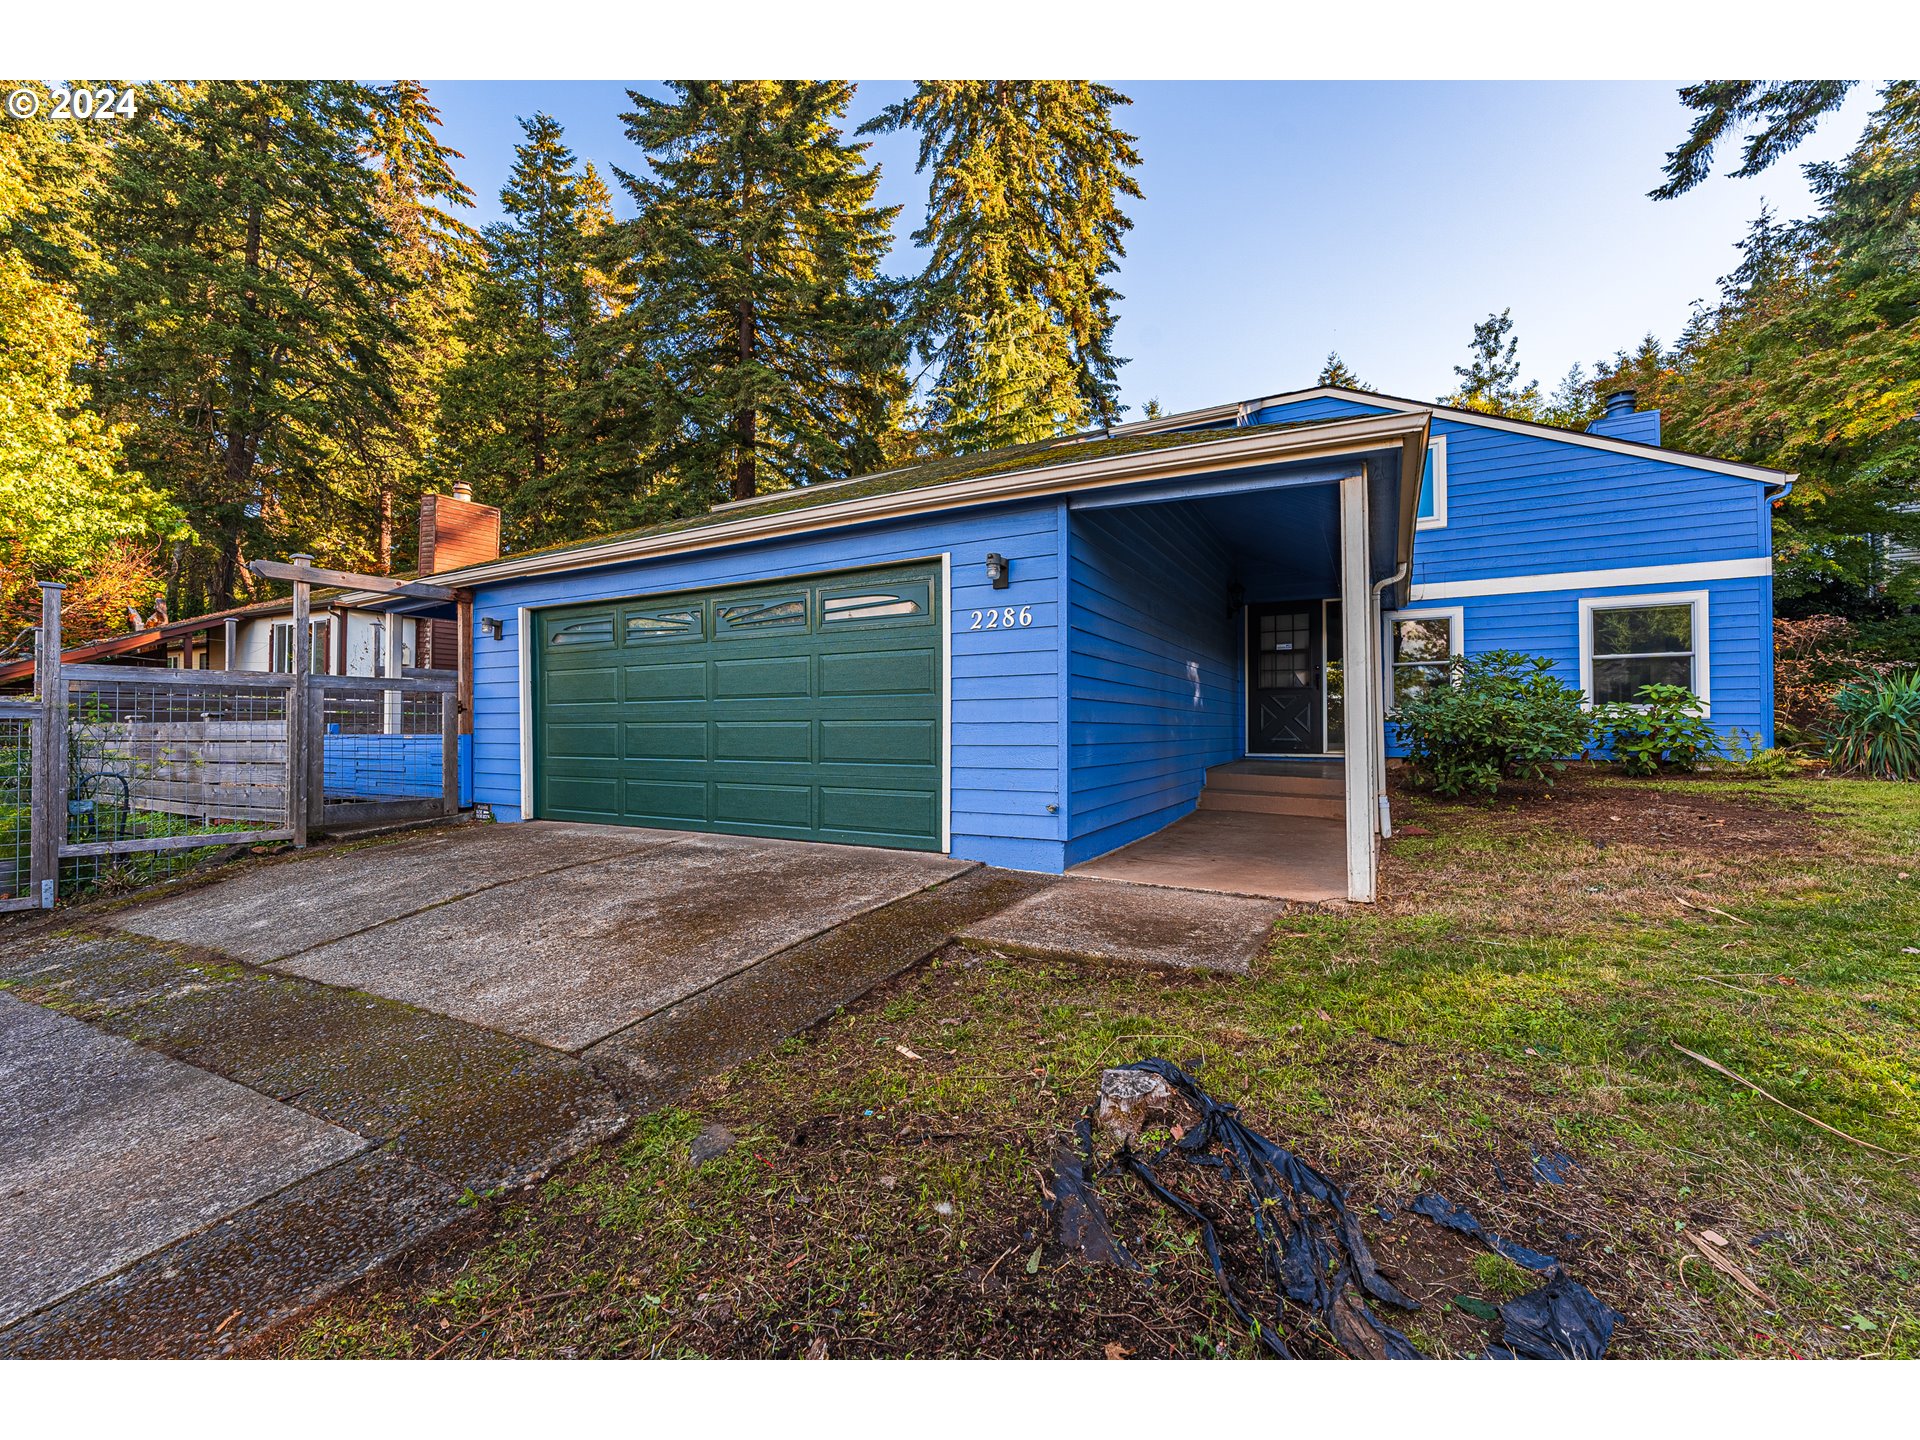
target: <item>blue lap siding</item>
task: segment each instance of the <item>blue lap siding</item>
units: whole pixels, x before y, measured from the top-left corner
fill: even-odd
[[[1069,865],[1153,833],[1195,807],[1207,766],[1238,758],[1242,725],[1238,628],[1226,612],[1232,560],[1218,537],[1179,505],[1069,512]]]
[[[1771,578],[1766,574],[1730,579],[1683,577],[1610,584],[1607,576],[1580,573],[1708,564],[1763,566],[1771,558],[1770,488],[1756,480],[1700,468],[1650,450],[1603,449],[1543,432],[1506,430],[1435,411],[1429,436],[1446,442],[1446,524],[1419,528],[1414,548],[1411,609],[1462,607],[1467,654],[1505,648],[1552,657],[1567,683],[1580,684],[1579,599],[1586,596],[1708,591],[1711,719],[1723,735],[1772,742]],[[1331,395],[1268,406],[1249,417],[1254,424],[1382,413],[1384,408]],[[1539,576],[1542,585],[1518,594],[1449,596],[1438,587]],[[1656,424],[1641,424],[1636,433],[1657,434]]]
[[[815,535],[485,585],[476,593],[474,797],[505,820],[522,819],[518,610],[738,584],[951,555],[951,606],[944,619],[951,636],[951,853],[1020,869],[1061,870],[1065,824],[1061,804],[1059,669],[1061,507],[1052,502],[965,510],[908,522],[837,529]],[[971,630],[973,609],[1028,609],[1030,625]],[[994,591],[987,580],[984,557],[992,550],[1010,561],[1010,587]],[[486,637],[480,624],[497,617],[505,630],[498,641]]]

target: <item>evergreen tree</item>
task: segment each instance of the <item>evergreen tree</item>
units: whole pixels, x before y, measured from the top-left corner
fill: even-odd
[[[1026,442],[1120,419],[1118,358],[1111,350],[1118,294],[1110,284],[1132,222],[1121,210],[1122,197],[1139,198],[1135,138],[1115,126],[1112,111],[1131,102],[1118,91],[1085,81],[922,81],[913,94],[867,123],[862,132],[913,129],[920,135],[918,170],[931,176],[926,220],[913,239],[931,252],[915,289],[915,326],[921,358],[934,368],[931,412],[954,449],[966,451]]]
[[[1783,224],[1764,208],[1740,246],[1741,264],[1722,281],[1719,300],[1696,315],[1675,354],[1645,389],[1662,410],[1666,437],[1680,447],[1795,470],[1801,478],[1775,512],[1776,594],[1784,610],[1861,610],[1879,603],[1874,591],[1885,582],[1903,599],[1920,598],[1920,577],[1883,575],[1881,536],[1920,547],[1920,302],[1920,82],[1889,82],[1857,145],[1843,161],[1807,167],[1820,209],[1805,223]]]
[[[525,137],[499,201],[508,219],[485,228],[485,263],[473,289],[471,313],[459,330],[465,353],[447,376],[441,408],[448,439],[447,467],[474,483],[479,498],[502,505],[508,542],[525,547],[570,538],[593,528],[612,528],[625,519],[632,480],[630,454],[604,433],[610,380],[603,330],[628,297],[601,271],[602,253],[614,226],[609,192],[591,165],[581,168],[558,122],[543,113],[521,121]]]
[[[334,431],[333,496],[345,500],[342,530],[328,546],[341,562],[387,574],[410,559],[414,500],[436,479],[440,396],[447,373],[459,354],[456,327],[466,308],[471,275],[482,254],[478,234],[451,212],[473,206],[472,193],[455,175],[452,162],[464,158],[438,139],[440,116],[420,81],[399,80],[376,91],[371,108],[371,129],[362,151],[378,178],[374,208],[385,226],[384,259],[403,284],[384,298],[395,332],[385,357],[394,404],[350,413]]]
[[[1538,382],[1518,383],[1521,370],[1509,307],[1474,326],[1469,364],[1453,368],[1461,383],[1456,391],[1443,399],[1442,403],[1513,418],[1534,418],[1541,404]]]
[[[1745,124],[1758,121],[1758,128],[1749,132],[1736,178],[1754,177],[1808,136],[1824,115],[1839,107],[1856,82],[1828,80],[1765,82],[1750,80],[1707,81],[1680,89],[1680,100],[1697,114],[1686,140],[1666,157],[1666,182],[1649,193],[1654,199],[1673,199],[1708,179],[1717,144]]]
[[[1582,429],[1603,412],[1595,380],[1580,363],[1575,362],[1540,406],[1535,418],[1544,423],[1570,429]]]
[[[639,298],[618,327],[625,364],[640,377],[656,445],[649,464],[663,491],[654,503],[682,509],[862,472],[882,462],[884,438],[902,414],[906,389],[889,287],[877,275],[897,208],[873,204],[878,172],[865,161],[866,145],[844,143],[839,126],[854,89],[841,81],[672,82],[667,100],[629,91],[635,109],[623,116],[629,138],[647,154],[650,177],[615,170],[641,212],[624,230]]]
[[[1360,379],[1344,361],[1337,351],[1330,351],[1317,379],[1316,385],[1371,392],[1375,388]]]
[[[312,548],[333,524],[327,437],[352,419],[393,407],[389,359],[400,332],[390,312],[392,296],[406,284],[388,263],[389,229],[379,210],[381,173],[364,162],[376,98],[366,87],[342,82],[224,82],[162,83],[144,87],[138,117],[121,123],[99,222],[105,265],[86,300],[112,356],[96,387],[109,415],[136,423],[128,448],[140,470],[175,494],[199,539],[175,550],[168,605],[176,617],[234,602],[250,555]]]

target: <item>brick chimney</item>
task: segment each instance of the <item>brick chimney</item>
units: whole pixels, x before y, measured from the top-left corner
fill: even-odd
[[[419,522],[419,576],[423,578],[496,559],[500,552],[501,513],[498,508],[473,502],[470,483],[454,482],[452,496],[430,494],[422,495]],[[453,619],[432,619],[419,622],[417,667],[450,670],[456,668],[458,639]]]

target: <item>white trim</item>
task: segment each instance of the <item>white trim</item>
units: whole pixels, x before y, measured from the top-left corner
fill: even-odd
[[[1569,430],[1539,422],[1517,420],[1468,409],[1329,386],[1317,386],[1240,402],[1248,415],[1273,406],[1324,398],[1338,398],[1398,413],[1424,412],[1491,429],[1546,437],[1581,446],[1648,459],[1663,459],[1672,464],[1750,479],[1785,488],[1798,478],[1797,472],[1721,460],[1640,442],[1623,441],[1582,431]],[[1152,434],[1206,422],[1235,412],[1235,406],[1218,406],[1115,428],[1113,434]]]
[[[516,621],[518,648],[517,690],[519,709],[520,763],[520,816],[523,821],[534,819],[533,699],[531,690],[533,655],[530,620],[534,610],[524,605],[517,608]]]
[[[1415,521],[1417,530],[1445,528],[1448,522],[1447,440],[1445,436],[1430,436],[1427,449],[1431,457],[1434,483],[1434,514],[1427,518],[1418,515],[1418,501],[1416,494]]]
[[[1279,462],[1356,455],[1397,445],[1403,450],[1403,465],[1416,462],[1427,437],[1425,416],[1371,415],[1289,429],[1261,426],[1221,432],[1218,438],[1136,453],[1058,464],[743,517],[686,529],[613,538],[583,547],[506,558],[434,575],[435,583],[465,587],[515,578],[614,564],[814,532],[850,524],[900,518],[982,504],[1051,497],[1070,492],[1261,466]],[[341,598],[344,605],[378,597],[356,592]]]
[[[1376,703],[1377,640],[1369,635],[1373,610],[1369,579],[1368,479],[1365,473],[1341,481],[1339,519],[1343,652],[1345,842],[1349,901],[1372,902],[1377,894],[1378,828],[1375,751],[1385,743]]]
[[[1410,602],[1531,593],[1542,591],[1603,588],[1768,577],[1774,572],[1770,555],[1747,558],[1647,566],[1546,573],[1412,585]]]
[[[941,853],[952,855],[952,760],[953,707],[952,654],[953,614],[951,603],[951,551],[940,553],[940,621],[942,637],[942,672],[941,803]]]
[[[1382,614],[1388,628],[1383,640],[1385,647],[1385,706],[1390,711],[1396,702],[1395,681],[1396,662],[1392,627],[1401,620],[1444,618],[1449,621],[1449,655],[1465,655],[1465,635],[1464,606],[1415,606],[1404,609],[1387,611]]]
[[[1711,716],[1710,671],[1710,594],[1703,591],[1667,591],[1628,595],[1584,596],[1579,599],[1580,682],[1589,704],[1593,704],[1593,614],[1596,609],[1631,608],[1641,606],[1688,604],[1692,607],[1693,651],[1693,689],[1707,715]]]

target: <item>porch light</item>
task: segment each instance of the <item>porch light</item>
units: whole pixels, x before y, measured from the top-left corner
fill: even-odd
[[[481,619],[481,627],[489,639],[497,641],[503,637],[504,622],[501,617],[493,616],[486,616]]]
[[[996,552],[986,555],[986,573],[993,589],[1005,589],[1009,587],[1010,566],[1005,557]]]
[[[1231,582],[1227,588],[1227,613],[1229,619],[1234,618],[1245,604],[1246,594],[1244,586],[1237,582]]]

